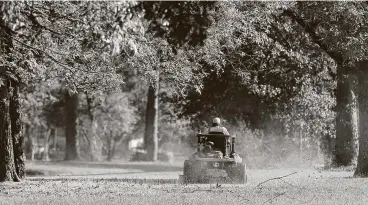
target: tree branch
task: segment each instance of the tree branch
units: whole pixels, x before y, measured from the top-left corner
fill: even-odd
[[[32,14],[33,13],[27,14],[23,12],[27,17],[35,26],[40,27],[40,28],[48,31],[52,33],[57,35],[61,35],[62,37],[62,34],[47,27],[41,24],[37,19],[37,17]]]
[[[66,65],[61,62],[46,52],[42,50],[31,46],[13,37],[13,40],[21,44],[22,45],[31,49],[39,52],[42,53],[52,60],[56,63],[64,68],[68,69],[69,71],[73,72],[73,70]]]
[[[263,184],[267,182],[272,180],[281,179],[295,174],[299,172],[293,172],[293,173],[286,175],[282,176],[269,179],[258,184],[257,187],[258,187]]]
[[[312,26],[305,21],[305,20],[300,17],[293,11],[289,9],[285,10],[284,10],[282,15],[288,16],[288,17],[292,19],[292,21],[297,22],[311,38],[315,44],[316,44],[328,55],[339,65],[343,65],[344,61],[344,57],[343,56],[340,52],[336,51],[331,51],[326,44],[324,44],[321,38],[317,35],[316,30],[316,25]]]
[[[13,36],[12,35],[12,40],[13,40],[26,47],[43,54],[47,57],[53,61],[57,64],[64,68],[65,68],[71,72],[71,73],[75,74],[75,71],[67,65],[64,63],[58,60],[50,54],[46,52],[45,51],[27,44],[18,39]],[[77,67],[73,67],[76,69],[82,72],[89,73],[96,73],[94,74],[100,73],[97,71],[93,71],[92,69],[94,68],[88,67],[92,70],[85,70]],[[65,54],[55,52],[51,50],[53,52],[58,54],[59,55],[63,55]],[[1,33],[1,29],[0,31]],[[47,49],[49,50],[51,49]]]
[[[22,12],[32,23],[33,24],[38,27],[42,29],[46,30],[54,34],[61,36],[70,36],[74,38],[78,38],[72,34],[68,33],[63,33],[65,34],[56,31],[46,26],[41,24],[37,19],[37,17],[33,14],[37,12],[45,18],[48,18],[49,16],[40,11],[35,8],[32,9],[34,10],[28,10],[28,12]],[[69,18],[68,19],[66,15],[65,17],[66,19],[73,22],[76,22],[76,20],[72,21],[73,20]],[[85,23],[79,20],[77,21],[83,24],[85,24]]]

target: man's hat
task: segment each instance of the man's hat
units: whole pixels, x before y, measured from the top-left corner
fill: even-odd
[[[213,123],[220,124],[221,120],[220,122],[220,118],[217,117],[213,119]]]

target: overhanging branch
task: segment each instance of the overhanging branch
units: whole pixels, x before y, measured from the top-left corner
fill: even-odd
[[[303,18],[299,17],[295,12],[289,9],[283,11],[283,15],[284,15],[292,19],[292,21],[297,22],[311,38],[314,43],[316,44],[329,56],[339,65],[342,66],[344,62],[344,58],[342,54],[341,53],[337,51],[333,51],[329,50],[327,45],[323,43],[322,39],[317,35],[316,30],[316,25],[312,26],[306,22]]]

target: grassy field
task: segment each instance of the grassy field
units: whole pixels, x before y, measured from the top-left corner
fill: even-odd
[[[323,171],[316,169],[289,169],[249,170],[249,181],[246,185],[210,184],[201,184],[187,185],[179,184],[177,180],[182,169],[181,163],[173,164],[134,163],[114,162],[106,163],[68,162],[56,162],[42,163],[27,163],[28,174],[36,174],[36,176],[31,176],[19,183],[0,183],[0,204],[123,204],[222,204],[321,204],[325,205],[330,204],[368,204],[368,179],[352,178],[352,172],[340,171]],[[46,174],[38,177],[37,174]]]

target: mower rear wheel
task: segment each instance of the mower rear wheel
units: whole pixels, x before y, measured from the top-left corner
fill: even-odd
[[[232,183],[243,184],[247,182],[246,166],[245,163],[240,163],[233,167],[230,168],[229,177],[232,182]]]
[[[184,165],[184,172],[183,170],[184,178],[184,183],[193,183],[197,182],[197,178],[195,170],[194,164],[189,161],[190,160],[185,160]]]

